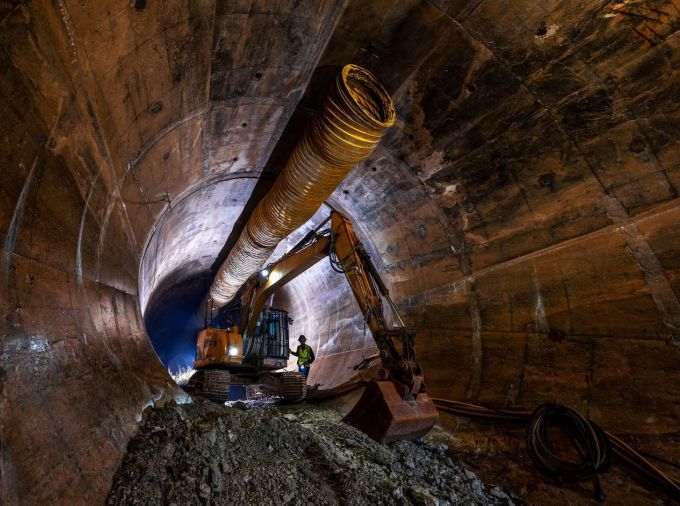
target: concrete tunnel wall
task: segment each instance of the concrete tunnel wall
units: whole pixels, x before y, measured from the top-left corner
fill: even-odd
[[[400,120],[371,159],[355,169],[329,201],[356,221],[358,231],[380,259],[380,268],[407,323],[417,329],[419,354],[432,395],[509,406],[556,400],[578,408],[614,432],[641,435],[644,444],[673,459],[678,457],[680,285],[680,121],[678,79],[680,11],[669,3],[651,0],[617,8],[604,1],[559,3],[422,1],[330,3],[186,1],[115,3],[62,1],[7,2],[0,7],[2,185],[0,189],[2,352],[0,367],[0,501],[7,503],[101,503],[143,408],[157,400],[181,395],[154,355],[143,325],[142,308],[154,289],[204,270],[230,226],[296,107],[314,110],[324,89],[316,86],[349,60],[372,70],[394,96]],[[280,298],[296,316],[293,332],[313,335],[320,358],[311,381],[339,382],[370,345],[343,280],[321,264],[286,288]]]

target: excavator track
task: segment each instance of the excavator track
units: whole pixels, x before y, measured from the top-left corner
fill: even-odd
[[[204,397],[214,402],[223,403],[229,399],[229,388],[231,376],[228,370],[212,369],[210,370],[198,370],[189,380],[187,390],[192,394]]]
[[[306,393],[306,377],[300,373],[292,372],[284,372],[279,375],[281,375],[280,388],[281,388],[280,392],[281,396],[285,402],[299,402],[305,399]]]
[[[296,372],[285,371],[283,372],[271,372],[261,373],[257,378],[256,383],[265,394],[269,396],[277,397],[284,402],[299,402],[305,399],[307,389],[305,376]]]

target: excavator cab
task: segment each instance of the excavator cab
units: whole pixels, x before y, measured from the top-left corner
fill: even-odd
[[[289,356],[289,325],[293,322],[287,311],[265,307],[259,317],[252,336],[246,336],[244,340],[244,363],[251,365],[259,369],[270,370],[282,369],[286,367]]]
[[[265,307],[259,315],[252,335],[241,335],[237,326],[223,328],[208,326],[199,332],[197,339],[195,360],[193,365],[195,369],[220,365],[235,368],[239,366],[265,370],[275,370],[285,368],[289,357],[289,325],[293,322],[286,310]]]

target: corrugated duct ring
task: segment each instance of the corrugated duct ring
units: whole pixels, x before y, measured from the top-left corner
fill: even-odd
[[[217,307],[226,304],[251,275],[258,271],[280,241],[310,218],[341,182],[354,165],[367,158],[374,150],[387,128],[394,124],[396,117],[393,103],[388,93],[370,72],[355,65],[345,65],[325,101],[322,111],[307,128],[273,187],[258,205],[250,218],[237,243],[220,269],[209,293]]]

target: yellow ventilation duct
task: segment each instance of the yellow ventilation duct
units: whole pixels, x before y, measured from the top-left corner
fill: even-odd
[[[355,65],[345,65],[325,102],[323,109],[308,127],[272,188],[257,206],[236,244],[219,270],[210,288],[210,295],[216,308],[229,302],[249,277],[260,269],[280,241],[311,218],[321,205],[342,181],[354,165],[368,157],[373,151],[385,132],[395,121],[394,105],[388,93],[370,72]]]

